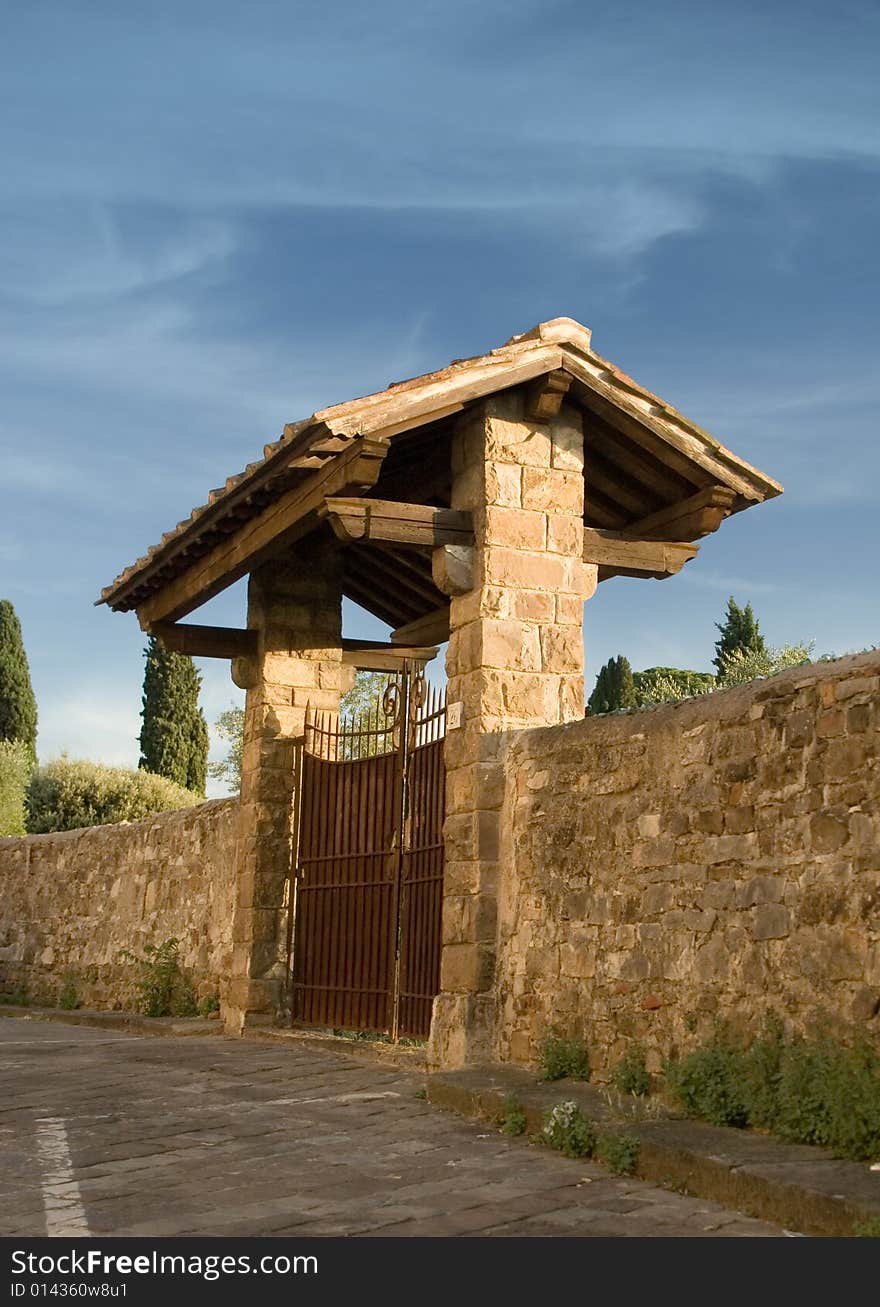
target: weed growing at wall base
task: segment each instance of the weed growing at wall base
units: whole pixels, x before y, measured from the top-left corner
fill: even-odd
[[[650,1092],[651,1079],[647,1069],[645,1052],[640,1044],[631,1044],[612,1074],[613,1084],[620,1092],[636,1096],[645,1096]]]
[[[126,949],[120,950],[118,956],[138,969],[134,984],[139,1012],[152,1017],[174,1016],[187,1017],[196,1015],[198,1010],[196,999],[192,986],[182,970],[179,960],[179,941],[172,937],[157,946],[145,945],[143,958]]]
[[[525,1133],[527,1125],[527,1118],[521,1104],[515,1094],[511,1093],[505,1096],[504,1105],[504,1112],[501,1125],[501,1132],[510,1136],[520,1136]]]
[[[770,1022],[764,1035],[746,1049],[718,1034],[711,1044],[666,1065],[666,1087],[687,1113],[720,1125],[762,1127],[787,1142],[808,1143],[830,1148],[836,1155],[856,1161],[871,1161],[880,1157],[880,1055],[866,1043],[847,1049],[826,1036],[786,1040],[777,1022]]]
[[[542,1078],[547,1081],[555,1081],[566,1077],[581,1081],[589,1081],[590,1073],[589,1055],[583,1040],[579,1038],[564,1038],[556,1036],[549,1036],[542,1045],[540,1063]]]
[[[596,1133],[594,1124],[572,1100],[557,1104],[546,1113],[541,1136],[542,1141],[568,1157],[575,1158],[582,1158],[591,1156],[596,1146]]]
[[[638,1163],[641,1142],[635,1136],[624,1134],[611,1133],[598,1136],[594,1156],[616,1175],[628,1175],[634,1172]]]

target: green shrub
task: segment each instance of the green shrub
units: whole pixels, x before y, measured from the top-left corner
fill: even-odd
[[[542,1080],[553,1081],[568,1077],[576,1080],[587,1081],[590,1075],[589,1055],[583,1040],[579,1038],[564,1038],[550,1035],[543,1043],[540,1060]]]
[[[796,1041],[785,1048],[780,1071],[777,1115],[771,1127],[780,1137],[789,1141],[825,1145],[839,1156],[858,1161],[868,1161],[880,1156],[880,1058],[867,1046],[848,1049],[837,1046],[827,1038],[811,1041]]]
[[[595,1152],[597,1159],[605,1165],[615,1174],[628,1175],[634,1172],[638,1163],[641,1142],[635,1136],[624,1134],[608,1134],[598,1136]]]
[[[742,1050],[717,1039],[710,1044],[665,1067],[666,1086],[688,1114],[720,1125],[761,1127],[787,1141],[828,1147],[838,1156],[857,1161],[880,1159],[880,1057],[867,1043],[848,1049],[826,1036],[785,1041],[780,1024],[774,1018],[761,1037]]]
[[[647,1069],[644,1049],[639,1044],[631,1044],[612,1073],[612,1080],[615,1086],[620,1092],[638,1096],[645,1096],[650,1092],[651,1079]]]
[[[196,1015],[198,1010],[195,995],[191,985],[181,968],[179,960],[179,941],[172,937],[157,946],[145,945],[143,958],[126,949],[120,950],[118,956],[123,960],[132,964],[137,970],[137,978],[134,983],[139,1012],[151,1017],[175,1016],[186,1017]]]
[[[150,773],[61,758],[36,771],[31,778],[27,795],[27,826],[30,833],[62,831],[117,822],[141,820],[153,813],[193,806],[203,801],[202,797],[163,778]]]
[[[34,763],[31,748],[25,741],[0,739],[0,837],[26,834],[26,794]]]
[[[519,1136],[525,1133],[527,1125],[527,1118],[519,1101],[513,1093],[509,1093],[504,1100],[504,1112],[501,1127],[502,1133],[512,1136]]]
[[[860,1221],[856,1221],[853,1226],[853,1235],[857,1237],[880,1238],[880,1217],[871,1217]]]
[[[218,994],[209,994],[202,999],[198,1005],[198,1015],[204,1018],[220,1010],[220,1002]]]
[[[569,1101],[558,1104],[545,1114],[541,1139],[553,1148],[572,1158],[579,1158],[591,1156],[596,1146],[596,1134],[593,1122],[585,1116],[574,1102]]]
[[[679,1061],[668,1063],[666,1069],[666,1083],[669,1090],[688,1114],[706,1120],[715,1125],[741,1127],[748,1123],[748,1114],[743,1059],[739,1052],[716,1041],[708,1047],[697,1049]]]
[[[64,982],[58,994],[57,1001],[57,1006],[64,1010],[75,1010],[80,1007],[80,1002],[75,980],[73,976],[69,975],[64,977]]]
[[[28,997],[27,991],[25,985],[19,984],[9,992],[0,994],[0,1005],[23,1006],[27,1005]]]

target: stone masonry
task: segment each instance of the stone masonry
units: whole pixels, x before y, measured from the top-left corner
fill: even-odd
[[[503,747],[506,731],[581,718],[584,710],[582,603],[595,590],[596,570],[583,564],[583,429],[580,411],[563,405],[556,417],[541,423],[524,416],[526,398],[521,391],[496,395],[467,414],[454,437],[452,506],[472,511],[475,531],[472,589],[451,598],[448,703],[460,706],[461,724],[448,729],[445,751],[447,773],[446,844],[441,992],[435,1001],[430,1054],[434,1064],[454,1067],[486,1055],[493,1022],[493,990],[499,862],[499,821],[503,790]]]
[[[155,946],[172,937],[179,939],[181,963],[194,981],[199,997],[217,993],[231,966],[233,909],[236,895],[234,851],[239,802],[229,798],[136,821],[53,834],[0,839],[0,993],[11,995],[23,989],[30,1001],[54,1004],[62,987],[71,983],[82,1006],[102,1008],[131,1008],[133,1004],[133,969],[118,957],[124,947],[141,956],[145,945]]]
[[[738,1029],[755,1031],[770,1008],[802,1033],[824,1019],[839,1036],[861,1035],[880,1045],[880,658],[877,652],[789,671],[778,677],[650,712],[593,719],[513,736],[505,759],[494,1056],[503,1061],[534,1062],[547,1031],[582,1035],[600,1075],[618,1060],[629,1040],[641,1040],[654,1070],[673,1049],[686,1049],[709,1037],[718,1017]]]
[[[222,993],[222,1010],[228,1032],[240,1032],[246,1021],[274,1022],[284,1004],[287,969],[287,889],[290,870],[295,756],[293,741],[302,736],[307,708],[337,711],[347,675],[342,663],[341,626],[342,561],[339,547],[329,534],[314,534],[297,544],[284,559],[276,558],[250,574],[248,625],[260,632],[257,656],[237,662],[232,671],[237,683],[247,689],[239,829],[237,848],[238,886],[233,928],[234,944],[232,974]]]

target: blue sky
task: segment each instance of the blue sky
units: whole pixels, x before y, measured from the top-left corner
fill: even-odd
[[[680,576],[663,583],[615,580],[584,609],[589,685],[605,657],[624,651],[636,668],[661,663],[706,668],[727,595],[752,602],[771,643],[816,639],[818,651],[845,651],[878,642],[878,484],[880,145],[880,8],[875,1],[739,3],[626,0],[604,7],[541,0],[337,3],[153,1],[140,7],[101,0],[4,0],[0,71],[0,596],[12,599],[22,619],[40,713],[39,751],[136,763],[143,639],[134,617],[91,607],[98,590],[296,417],[485,349],[547,317],[570,315],[592,327],[595,348],[787,486],[784,498],[728,522]],[[239,697],[223,663],[202,661],[208,719]],[[245,601],[238,585],[203,610],[204,619],[240,625]],[[381,625],[348,608],[350,634],[382,634]]]

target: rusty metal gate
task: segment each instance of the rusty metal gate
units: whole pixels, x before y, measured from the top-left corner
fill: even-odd
[[[333,714],[308,715],[300,756],[292,906],[292,1007],[294,1023],[424,1038],[429,1032],[433,997],[439,988],[443,863],[445,695],[426,685],[423,672],[407,669],[390,679],[381,704],[357,721],[340,720]]]

